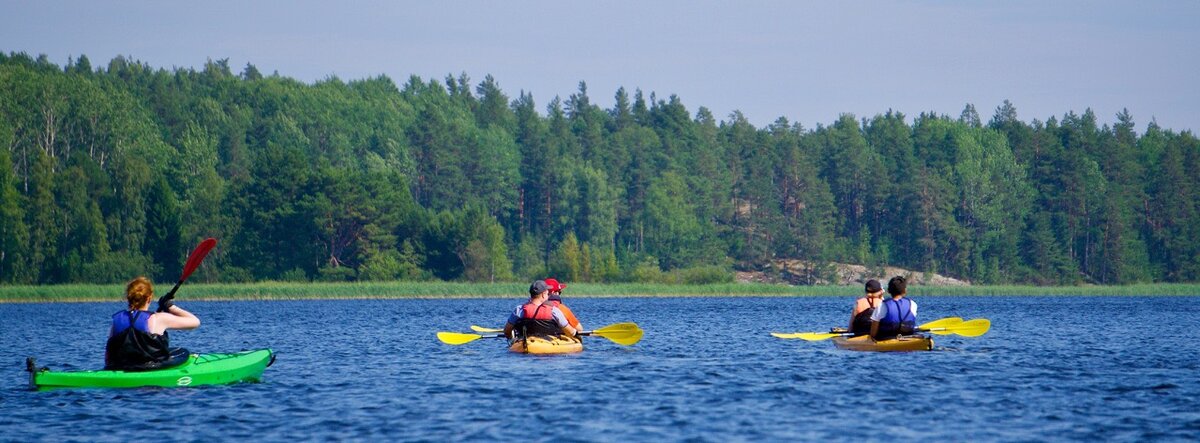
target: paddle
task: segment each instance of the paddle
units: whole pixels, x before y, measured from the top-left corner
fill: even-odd
[[[450,332],[437,332],[437,338],[444,343],[452,345],[462,345],[483,338],[501,338],[506,337],[502,334],[492,334],[486,335],[462,333]]]
[[[582,331],[577,335],[584,336],[597,336],[606,338],[618,344],[628,346],[637,343],[642,337],[644,333],[635,323],[626,322],[609,325],[593,331]],[[483,338],[502,338],[504,334],[490,334],[486,335],[449,332],[437,332],[438,339],[444,343],[452,345],[462,345]],[[472,329],[481,332],[497,331],[495,329],[473,326]]]
[[[918,330],[927,330],[936,334],[940,331],[946,331],[945,335],[950,333],[967,337],[977,337],[985,334],[990,328],[990,321],[987,319],[973,319],[962,323],[949,325],[938,328],[920,329]]]
[[[207,238],[200,243],[191,253],[185,264],[180,278],[175,285],[160,301],[158,312],[163,312],[164,310],[161,304],[161,300],[170,300],[174,298],[175,294],[185,280],[196,270],[207,255],[215,246],[218,241],[214,238]]]
[[[936,335],[949,335],[954,333],[944,329],[942,329],[963,323],[965,321],[960,317],[950,317],[937,320],[918,326],[917,331],[930,332]]]
[[[589,336],[593,335],[602,337],[621,345],[626,346],[630,346],[637,343],[643,336],[644,332],[635,323],[629,322],[609,325],[599,329],[591,331],[583,331],[578,334],[582,336]]]
[[[958,317],[950,317],[928,322],[917,327],[917,331],[928,331],[940,335],[945,335],[956,333],[955,326],[964,323],[962,318]],[[841,336],[849,336],[854,334],[849,332],[841,333],[820,333],[812,332],[790,333],[780,333],[772,332],[771,335],[783,339],[802,339],[808,341],[818,341]]]
[[[635,323],[629,322],[625,322],[623,323],[617,323],[602,328],[596,331],[622,331],[627,330],[640,329]],[[473,331],[483,333],[490,333],[503,332],[503,328],[489,328],[473,325],[469,327]]]

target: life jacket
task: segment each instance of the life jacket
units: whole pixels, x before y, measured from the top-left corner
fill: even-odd
[[[880,321],[877,333],[877,337],[892,337],[904,334],[912,334],[915,329],[915,317],[911,311],[911,300],[904,298],[899,300],[891,299],[887,299],[882,302],[887,308],[887,312]]]
[[[523,337],[538,336],[556,336],[562,334],[562,329],[552,315],[553,306],[547,303],[536,305],[529,303],[522,305],[521,317],[518,322],[517,327]]]
[[[852,327],[850,332],[854,335],[865,335],[870,333],[871,325],[871,316],[876,309],[873,297],[865,297],[870,307],[857,314],[854,318],[852,323]]]
[[[177,365],[186,361],[188,353],[184,350],[169,348],[169,338],[165,331],[162,335],[151,333],[148,328],[148,320],[152,314],[147,311],[127,310],[114,313],[112,317],[112,327],[106,344],[105,369],[111,370],[140,371],[158,369]]]

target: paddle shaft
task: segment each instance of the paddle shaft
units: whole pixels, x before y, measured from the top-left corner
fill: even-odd
[[[165,296],[166,299],[173,299],[176,293],[180,287],[187,279],[199,266],[207,255],[215,246],[217,242],[215,238],[207,238],[200,243],[191,253],[184,267],[179,280],[169,292]]]

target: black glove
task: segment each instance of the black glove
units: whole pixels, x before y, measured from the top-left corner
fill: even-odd
[[[170,293],[158,299],[158,305],[157,312],[167,312],[170,307],[174,306],[174,301],[173,303],[174,293]]]

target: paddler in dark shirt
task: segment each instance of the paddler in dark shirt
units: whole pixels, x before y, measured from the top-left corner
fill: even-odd
[[[857,299],[853,308],[848,329],[854,336],[869,334],[871,329],[871,317],[876,307],[881,304],[883,292],[880,281],[873,279],[869,279],[865,285],[865,295]]]
[[[160,299],[157,313],[151,313],[148,309],[154,294],[151,283],[146,277],[138,277],[128,283],[126,289],[127,309],[113,314],[109,337],[106,344],[105,368],[115,370],[149,370],[172,366],[187,360],[187,350],[169,348],[167,329],[185,330],[199,328],[200,320],[188,311],[174,305],[173,297],[165,296]]]

